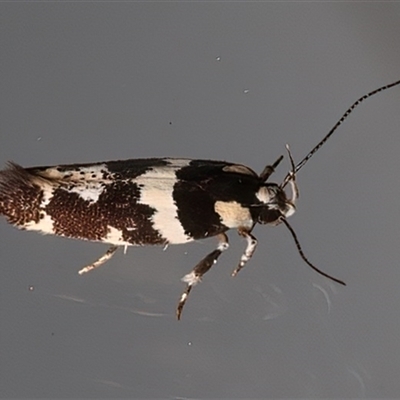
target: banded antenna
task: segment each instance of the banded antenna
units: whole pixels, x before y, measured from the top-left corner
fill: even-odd
[[[358,105],[368,98],[380,92],[400,84],[400,80],[395,82],[381,87],[361,97],[351,105],[339,120],[322,140],[295,166],[288,144],[286,147],[291,165],[291,171],[287,174],[280,187],[282,189],[290,182],[292,186],[292,201],[296,200],[299,196],[299,194],[296,182],[296,174],[308,161],[325,143],[354,110]],[[281,216],[280,221],[283,222],[290,232],[295,242],[298,252],[303,260],[307,264],[318,273],[342,285],[346,285],[345,282],[330,275],[324,272],[311,263],[305,255],[296,234],[294,230],[285,217]],[[268,167],[268,171],[262,171],[268,178],[282,159],[282,157],[277,160],[277,161],[272,167]]]
[[[381,87],[361,97],[352,104],[343,115],[339,120],[322,140],[297,164],[294,170],[289,172],[286,176],[281,186],[283,188],[292,180],[294,176],[309,160],[326,142],[338,128],[347,118],[354,110],[357,106],[367,99],[382,91],[389,89],[400,84],[400,80],[395,82]]]

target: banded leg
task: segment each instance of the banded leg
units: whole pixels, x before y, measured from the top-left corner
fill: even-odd
[[[232,276],[235,277],[238,273],[252,257],[255,251],[258,242],[256,238],[250,233],[250,231],[243,229],[238,229],[238,232],[240,236],[244,237],[247,241],[247,246],[244,252],[241,257],[239,264],[236,269],[232,272]]]
[[[180,320],[182,311],[185,304],[187,300],[188,296],[191,291],[193,286],[200,282],[204,274],[216,263],[218,258],[229,246],[228,237],[223,233],[218,235],[219,243],[217,249],[213,251],[200,261],[191,272],[183,277],[182,281],[187,283],[187,286],[180,299],[177,307],[176,314],[178,320]]]
[[[115,246],[113,245],[108,249],[106,253],[91,264],[86,266],[77,272],[81,275],[88,272],[92,271],[92,270],[97,268],[109,260],[115,253],[118,249],[119,246]]]

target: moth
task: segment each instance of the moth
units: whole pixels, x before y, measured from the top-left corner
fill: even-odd
[[[296,174],[323,145],[358,105],[366,99],[382,91],[400,84],[400,80],[379,88],[359,98],[346,112],[322,140],[296,165],[287,145],[291,169],[281,184],[267,182],[282,160],[282,156],[258,174],[245,165],[221,161],[166,158],[134,159],[92,163],[24,168],[11,162],[0,173],[0,215],[4,215],[9,223],[21,229],[71,238],[112,244],[104,255],[80,270],[81,274],[94,270],[111,258],[120,247],[135,246],[181,244],[216,236],[218,243],[216,248],[203,258],[182,280],[187,285],[178,302],[176,314],[179,321],[189,293],[229,246],[227,231],[234,228],[248,243],[232,275],[236,275],[252,257],[258,242],[252,232],[256,224],[284,225],[289,229],[302,259],[314,270],[340,284],[346,283],[327,274],[311,264],[304,254],[294,230],[286,219],[296,211],[296,201],[299,195],[296,179]],[[291,188],[289,195],[284,191],[288,184]]]

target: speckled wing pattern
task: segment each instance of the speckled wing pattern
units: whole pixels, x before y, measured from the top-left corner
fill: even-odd
[[[240,197],[240,202],[248,204],[257,200],[254,195],[258,182],[258,176],[247,167],[219,161],[159,158],[102,162],[98,163],[25,168],[10,162],[7,168],[0,172],[0,214],[4,214],[10,223],[22,229],[39,231],[43,233],[93,241],[99,241],[116,245],[136,245],[185,243],[192,240],[216,235],[229,229],[223,222],[216,206],[217,201],[224,203]]]

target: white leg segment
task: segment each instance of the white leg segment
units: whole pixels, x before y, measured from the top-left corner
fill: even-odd
[[[118,249],[119,246],[111,246],[104,255],[91,264],[85,267],[77,272],[81,275],[88,272],[92,271],[92,270],[97,268],[109,260],[115,253]]]
[[[246,263],[250,260],[254,253],[258,242],[256,238],[248,231],[238,229],[238,233],[247,240],[247,246],[244,252],[241,257],[239,264],[236,269],[231,273],[233,277],[237,275],[240,270],[244,267]]]

